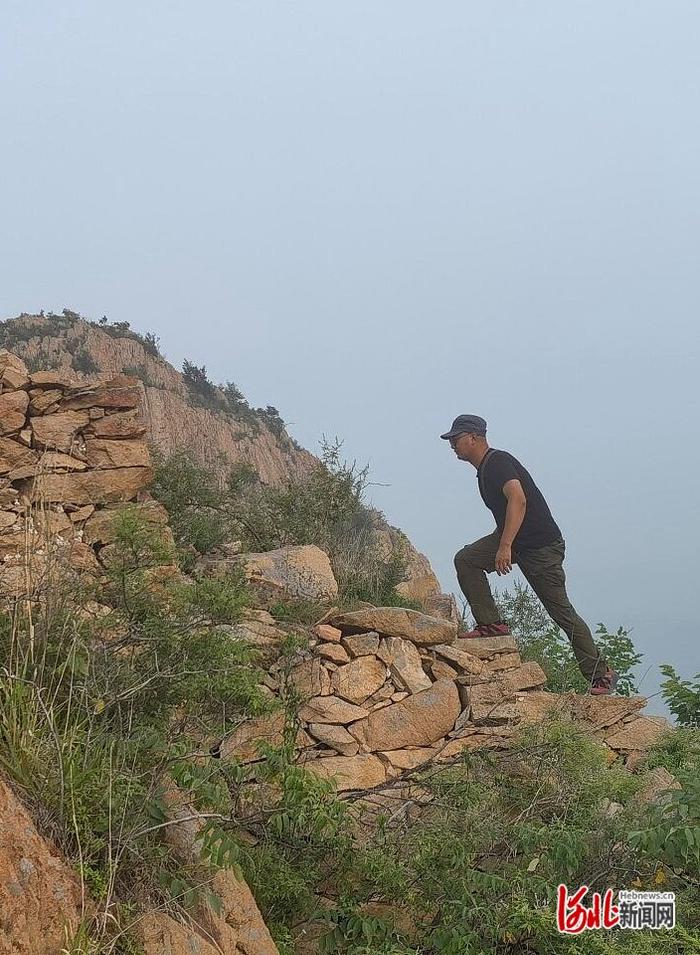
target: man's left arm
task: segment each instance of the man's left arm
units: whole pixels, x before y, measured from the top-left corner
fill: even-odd
[[[524,520],[526,509],[526,497],[521,482],[517,479],[510,479],[503,486],[503,493],[507,499],[507,506],[504,526],[501,536],[500,543],[495,562],[497,574],[501,575],[509,573],[512,568],[512,544]]]

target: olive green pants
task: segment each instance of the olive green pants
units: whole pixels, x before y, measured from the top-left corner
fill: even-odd
[[[565,542],[561,539],[540,548],[518,552],[512,551],[513,563],[517,563],[524,576],[552,619],[567,635],[583,676],[590,682],[594,676],[605,674],[608,664],[596,647],[590,629],[571,604],[566,591],[564,570]],[[500,533],[497,529],[491,534],[464,547],[455,555],[454,562],[460,586],[469,604],[477,624],[499,623],[500,617],[486,575],[495,571],[495,560],[500,541]]]

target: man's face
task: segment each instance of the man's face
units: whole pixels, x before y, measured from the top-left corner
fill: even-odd
[[[449,439],[449,443],[457,457],[462,460],[468,460],[470,451],[474,443],[474,435],[467,433],[466,432]]]

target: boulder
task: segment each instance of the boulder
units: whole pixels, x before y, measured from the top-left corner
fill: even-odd
[[[427,596],[422,602],[423,610],[429,615],[443,618],[459,626],[461,621],[461,617],[458,611],[454,595],[450,593],[439,593]]]
[[[366,720],[350,725],[349,732],[369,751],[390,750],[411,746],[425,746],[435,742],[452,729],[461,709],[457,686],[453,681],[439,680],[427,689],[411,695],[403,700],[371,713]]]
[[[244,554],[240,556],[247,577],[254,588],[267,597],[274,599],[288,597],[321,601],[334,599],[338,593],[338,587],[327,555],[319,548],[314,545],[304,545],[282,548],[266,552]]]
[[[374,656],[361,656],[340,667],[333,674],[331,681],[333,691],[339,696],[355,704],[362,704],[384,684],[386,676],[386,669],[384,664]]]
[[[343,664],[349,662],[350,658],[344,647],[337,643],[321,644],[318,648],[318,652],[321,657],[337,664]]]
[[[533,689],[545,685],[547,680],[546,675],[540,665],[532,660],[522,664],[516,668],[503,673],[503,679],[513,691],[521,691],[527,689]]]
[[[63,396],[63,391],[56,389],[33,392],[29,405],[29,415],[33,416],[46,414],[50,411],[57,410],[58,403]]]
[[[350,612],[339,613],[331,620],[332,624],[338,627],[345,633],[355,633],[359,631],[375,631],[382,636],[393,636],[402,637],[418,645],[426,646],[450,642],[456,637],[457,629],[455,624],[444,619],[427,615],[415,610],[393,607],[374,607]]]
[[[453,665],[464,672],[479,675],[484,671],[484,665],[478,657],[463,649],[460,649],[455,646],[441,644],[434,647],[433,652]],[[467,641],[457,641],[464,644]]]

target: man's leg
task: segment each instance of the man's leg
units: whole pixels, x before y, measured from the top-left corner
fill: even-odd
[[[500,617],[485,572],[495,572],[495,559],[501,537],[497,530],[491,534],[464,547],[455,555],[454,562],[460,587],[468,602],[477,625],[499,623]]]
[[[566,592],[563,564],[565,553],[565,543],[561,540],[550,545],[517,554],[517,562],[523,574],[553,620],[566,634],[571,644],[580,669],[589,684],[594,677],[601,676],[606,672],[608,664],[596,646],[589,628],[573,607]]]

